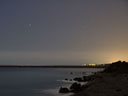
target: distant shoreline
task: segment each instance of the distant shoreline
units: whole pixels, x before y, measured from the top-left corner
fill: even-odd
[[[17,65],[19,66],[13,65],[0,65],[0,68],[105,68],[105,66],[58,66],[60,65],[56,66],[58,65],[52,66],[29,66]]]

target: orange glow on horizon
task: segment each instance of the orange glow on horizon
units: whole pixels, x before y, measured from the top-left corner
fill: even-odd
[[[128,61],[128,57],[127,59],[128,55],[124,54],[115,54],[111,55],[108,59],[108,63],[116,62],[117,61]]]

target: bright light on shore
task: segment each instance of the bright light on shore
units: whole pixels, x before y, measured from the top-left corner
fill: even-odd
[[[85,66],[96,66],[98,64],[82,64]]]

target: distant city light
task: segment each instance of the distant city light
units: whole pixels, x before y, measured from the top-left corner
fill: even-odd
[[[85,66],[97,66],[97,64],[82,64]]]

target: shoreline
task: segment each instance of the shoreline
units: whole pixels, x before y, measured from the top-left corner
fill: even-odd
[[[79,77],[73,77],[72,80],[73,81],[71,85],[68,87],[62,86],[64,87],[60,87],[59,92],[60,93],[64,94],[71,93],[76,93],[80,91],[82,91],[84,86],[87,85],[90,80],[94,79],[94,75],[95,77],[94,73],[95,74],[98,72],[100,72],[104,70],[104,67],[103,69],[95,71],[96,72],[91,72],[90,74],[86,74],[85,76],[85,74]],[[68,82],[71,80],[67,78],[66,77],[64,81]]]
[[[94,80],[90,80],[83,88],[82,90],[76,93],[73,93],[75,94],[70,96],[128,96],[128,69],[127,71],[128,67],[128,63],[124,61],[122,62],[120,61],[112,63],[108,68],[106,68],[103,72],[99,72],[94,75]]]
[[[47,66],[34,66],[24,65],[26,66],[20,65],[19,66],[13,65],[0,65],[0,68],[105,68],[105,66],[76,66],[72,65],[68,66],[58,66],[60,65],[50,66],[51,65]]]
[[[128,79],[127,81],[128,74],[120,74],[120,75],[108,73],[108,74],[105,73],[103,74],[104,73],[98,75],[102,77],[103,78],[97,78],[93,81],[88,82],[85,86],[89,86],[85,88],[83,88],[85,89],[80,92],[76,93],[73,95],[70,96],[127,96],[128,88],[127,90],[128,86]]]

